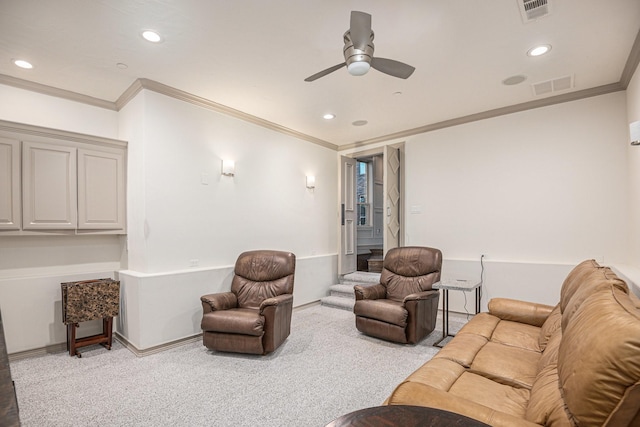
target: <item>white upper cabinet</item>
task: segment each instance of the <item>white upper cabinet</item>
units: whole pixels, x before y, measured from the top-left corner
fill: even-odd
[[[18,140],[0,137],[0,230],[19,230],[21,227],[21,210],[20,187],[20,143]]]
[[[126,164],[127,142],[8,122],[0,121],[0,235],[65,234],[88,234],[93,233],[126,234]]]
[[[23,174],[22,178],[23,192],[23,230],[52,229],[77,229],[77,213],[76,148],[59,145],[23,141]]]
[[[123,153],[114,153],[84,149],[78,149],[78,229],[124,229],[125,223],[125,178],[124,157]]]

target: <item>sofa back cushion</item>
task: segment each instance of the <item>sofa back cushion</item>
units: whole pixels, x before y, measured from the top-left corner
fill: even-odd
[[[564,312],[566,306],[575,292],[589,275],[598,270],[601,266],[594,260],[585,260],[572,269],[572,270],[565,279],[561,288],[560,301],[560,306],[561,312]]]
[[[551,336],[560,328],[561,320],[560,304],[557,304],[549,315],[540,329],[540,333],[538,339],[538,346],[540,351],[543,353]]]
[[[599,267],[590,270],[588,273],[583,275],[581,283],[577,286],[575,286],[569,299],[565,298],[561,303],[562,314],[561,327],[565,329],[573,316],[580,306],[587,298],[600,289],[616,288],[628,295],[629,289],[624,281],[617,277],[615,273],[608,267]]]
[[[406,296],[415,293],[432,289],[432,285],[440,280],[442,261],[442,254],[440,250],[426,247],[399,247],[389,250],[384,259],[380,280],[381,284],[386,287],[386,298],[397,301],[403,301]]]
[[[608,282],[608,286],[601,286],[584,299],[562,331],[562,337],[558,354],[558,374],[565,405],[577,425],[617,426],[640,425],[640,311],[633,303],[627,293],[614,283]]]
[[[231,291],[236,294],[239,308],[249,308],[258,309],[265,299],[280,295],[293,293],[295,266],[296,257],[293,253],[269,250],[257,250],[242,253],[238,258],[235,265],[234,276],[232,280]]]

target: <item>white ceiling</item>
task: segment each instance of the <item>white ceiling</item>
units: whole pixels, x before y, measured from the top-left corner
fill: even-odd
[[[0,0],[0,74],[115,102],[136,79],[144,77],[336,145],[343,146],[491,110],[621,82],[625,66],[637,64],[638,48],[633,46],[640,29],[640,0],[549,0],[550,14],[533,22],[523,23],[517,0],[366,0],[53,0]],[[351,9],[371,13],[376,56],[399,60],[417,68],[408,80],[397,79],[373,70],[363,77],[351,77],[344,68],[309,84],[303,79],[342,61],[343,34],[348,28]],[[548,95],[534,96],[531,84],[566,76],[574,77],[574,88]],[[162,44],[151,44],[140,37],[142,29],[155,29],[165,38]],[[528,49],[540,43],[553,45],[551,52],[535,59],[526,55]],[[526,82],[508,87],[500,81],[517,74],[527,75]],[[31,70],[18,69],[11,61],[17,58],[29,60],[36,66]],[[328,111],[338,116],[330,122],[321,118]],[[367,126],[352,126],[355,120],[368,120]],[[117,68],[117,63],[128,64],[128,69]]]

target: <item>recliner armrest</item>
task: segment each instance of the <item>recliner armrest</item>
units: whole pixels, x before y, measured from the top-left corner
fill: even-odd
[[[540,327],[542,326],[554,307],[543,304],[505,298],[494,298],[489,301],[488,305],[489,313],[503,320],[514,321]]]
[[[354,285],[354,291],[356,300],[369,300],[382,299],[386,298],[386,289],[382,284],[378,284],[370,286]]]
[[[201,297],[203,308],[204,313],[219,310],[224,310],[234,308],[236,308],[238,303],[236,295],[232,292],[225,292],[223,293],[209,294]]]
[[[260,314],[263,314],[263,310],[267,307],[271,306],[275,306],[287,304],[292,304],[293,298],[293,294],[282,294],[275,297],[268,298],[263,301],[260,305]]]
[[[408,295],[404,298],[403,303],[405,303],[408,301],[413,301],[424,300],[432,298],[437,295],[439,295],[439,290],[426,290],[428,291],[424,291],[415,293]]]

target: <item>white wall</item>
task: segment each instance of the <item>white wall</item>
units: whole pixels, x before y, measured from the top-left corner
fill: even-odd
[[[142,350],[199,333],[201,313],[200,296],[206,293],[229,290],[232,267],[241,251],[257,249],[291,250],[297,257],[294,306],[314,301],[327,294],[337,275],[336,257],[337,231],[335,227],[337,191],[337,164],[335,151],[263,128],[259,126],[150,91],[144,90],[121,111],[119,137],[129,141],[128,245],[129,267],[119,275],[127,301],[117,328],[132,345]],[[235,177],[221,176],[222,158],[235,160]],[[306,189],[305,177],[308,173],[316,176],[316,190]]]
[[[0,235],[0,303],[8,352],[12,353],[59,344],[66,340],[66,329],[61,318],[61,282],[83,280],[99,277],[114,277],[115,271],[126,266],[126,255],[124,249],[124,238],[114,235],[86,236],[15,236],[9,237]],[[3,85],[0,85],[0,119],[110,138],[117,138],[118,133],[117,112]],[[83,335],[97,333],[96,325],[87,322],[78,332]]]
[[[10,121],[97,136],[117,139],[118,131],[118,115],[116,111],[97,107],[9,86],[0,84],[0,119]]]
[[[264,248],[293,251],[297,256],[294,305],[305,304],[326,295],[337,274],[337,233],[335,225],[337,214],[337,163],[334,151],[152,92],[142,91],[118,113],[65,100],[0,85],[0,119],[118,139],[128,140],[127,194],[128,198],[128,236],[21,236],[0,238],[0,304],[9,354],[63,343],[66,339],[65,328],[61,321],[60,282],[104,277],[120,277],[122,289],[121,317],[117,320],[117,328],[133,345],[142,350],[199,333],[200,295],[228,289],[231,267],[241,251]],[[235,178],[220,177],[220,164],[223,157],[236,160]],[[305,188],[305,174],[315,174],[317,183],[314,191]],[[86,323],[79,332],[84,335],[96,333],[100,325]],[[208,174],[208,185],[201,184],[202,174]],[[190,268],[193,259],[198,260],[198,268]]]
[[[406,142],[406,244],[434,246],[442,249],[446,262],[443,277],[479,278],[480,255],[485,254],[485,301],[494,296],[518,298],[553,304],[558,301],[560,286],[570,267],[589,257],[607,264],[627,262],[629,218],[627,157],[628,133],[624,91],[611,94],[489,119],[415,136]],[[458,300],[453,306],[461,312]]]

